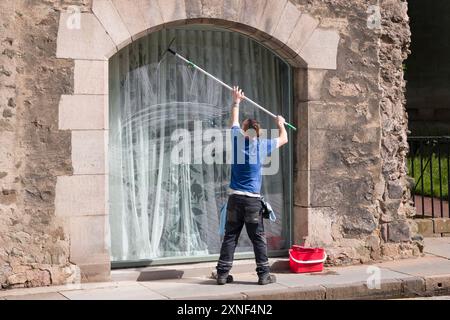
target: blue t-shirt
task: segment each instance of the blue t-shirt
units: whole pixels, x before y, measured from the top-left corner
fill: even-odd
[[[230,189],[259,194],[260,192],[262,180],[262,164],[267,156],[270,156],[272,152],[277,146],[277,139],[250,139],[245,137],[238,126],[233,126],[231,129],[232,147],[233,152],[232,157]]]

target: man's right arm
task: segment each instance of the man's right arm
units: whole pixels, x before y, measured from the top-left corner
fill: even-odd
[[[232,127],[237,126],[239,127],[239,105],[241,101],[244,97],[244,93],[238,86],[234,86],[233,89],[232,96],[233,94],[233,102],[231,114],[231,125]]]

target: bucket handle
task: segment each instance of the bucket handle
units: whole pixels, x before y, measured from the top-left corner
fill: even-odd
[[[323,259],[315,260],[304,261],[302,260],[298,260],[293,257],[291,252],[289,252],[290,258],[295,262],[301,264],[309,264],[322,263],[327,259],[327,255],[325,251]]]

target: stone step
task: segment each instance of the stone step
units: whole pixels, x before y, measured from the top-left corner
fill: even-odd
[[[201,263],[181,264],[173,265],[155,266],[132,268],[115,269],[111,271],[111,281],[147,281],[169,279],[204,277],[209,278],[216,270],[216,262],[205,262]],[[244,260],[235,260],[233,266],[231,274],[251,273],[255,271],[256,265],[254,259],[248,259]],[[287,272],[289,269],[289,259],[285,258],[271,258],[269,261],[272,272]]]

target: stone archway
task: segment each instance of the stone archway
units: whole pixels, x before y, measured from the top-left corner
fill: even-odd
[[[136,0],[131,6],[128,0],[93,0],[92,12],[80,13],[78,26],[71,23],[72,19],[77,19],[76,13],[61,13],[57,41],[57,57],[74,60],[74,93],[61,96],[59,108],[59,130],[71,130],[73,176],[58,176],[56,191],[56,215],[67,218],[66,228],[70,238],[70,261],[79,266],[84,279],[89,281],[109,278],[110,260],[108,249],[108,168],[107,164],[108,132],[108,59],[119,50],[131,42],[147,34],[169,25],[196,23],[211,24],[242,33],[268,46],[295,68],[295,121],[299,127],[298,135],[302,139],[296,139],[294,152],[297,156],[294,172],[294,239],[298,241],[308,235],[311,214],[310,187],[309,108],[313,101],[319,101],[322,81],[326,70],[335,70],[339,35],[337,31],[319,27],[319,22],[308,14],[302,12],[289,0],[264,1],[192,0]],[[321,215],[315,215],[314,224],[319,228],[328,226],[328,220],[321,221]]]

